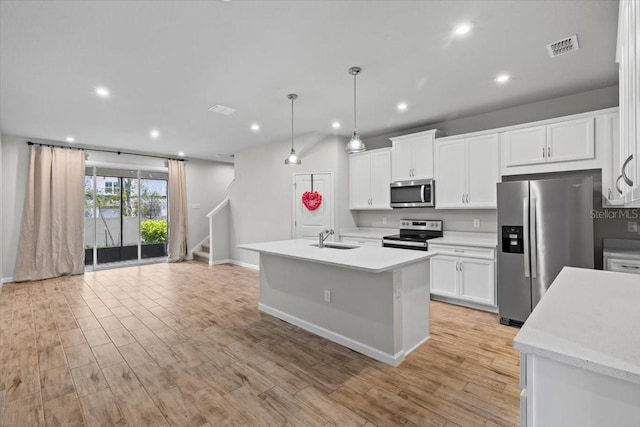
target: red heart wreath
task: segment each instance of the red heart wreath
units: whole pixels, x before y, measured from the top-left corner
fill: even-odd
[[[302,195],[302,201],[305,207],[309,210],[316,210],[320,205],[322,201],[322,195],[316,191],[305,191]]]

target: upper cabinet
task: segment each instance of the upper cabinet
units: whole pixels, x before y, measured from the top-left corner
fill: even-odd
[[[627,186],[623,178],[621,166],[624,162],[624,154],[622,151],[619,136],[619,114],[615,113],[596,117],[596,141],[603,141],[603,146],[611,148],[603,150],[602,179],[602,203],[603,207],[624,207],[624,196],[628,190]]]
[[[391,182],[427,179],[432,179],[434,176],[433,150],[435,138],[438,132],[436,129],[422,132],[390,138],[392,142],[392,165]]]
[[[495,133],[465,138],[441,140],[436,140],[435,144],[436,178],[436,209],[450,208],[460,209],[469,208],[496,208],[496,184],[500,181],[499,170],[499,135]]]
[[[595,158],[594,118],[588,117],[579,119],[559,122],[543,126],[536,126],[504,132],[503,139],[506,167],[510,167],[545,163],[564,162],[589,159]]]
[[[391,209],[390,204],[391,159],[391,149],[387,149],[372,150],[356,154],[349,155],[350,201],[350,209],[355,210],[380,210]]]
[[[618,35],[616,60],[619,64],[620,140],[621,159],[623,159],[620,171],[626,190],[623,197],[625,205],[629,207],[640,206],[640,51],[640,3],[635,0],[621,0],[619,4]]]

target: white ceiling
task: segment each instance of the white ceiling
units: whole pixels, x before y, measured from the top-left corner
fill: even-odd
[[[615,43],[618,1],[599,1],[171,1],[4,1],[0,1],[0,127],[3,133],[59,141],[72,134],[79,144],[174,155],[183,150],[187,157],[220,160],[215,154],[228,155],[259,144],[290,139],[290,92],[300,94],[295,106],[296,134],[314,131],[332,133],[331,122],[341,121],[340,135],[348,136],[352,129],[352,78],[346,70],[355,65],[364,68],[358,79],[358,131],[366,136],[616,84]],[[551,60],[544,45],[577,33],[581,50]],[[455,25],[465,20],[473,23],[473,31],[462,39],[451,36]],[[217,103],[239,110],[231,116],[217,115],[206,110]],[[512,81],[499,87],[492,79],[503,71],[513,75]],[[110,99],[99,99],[93,91],[100,84],[112,90]],[[161,131],[161,138],[152,141],[148,132],[155,127]],[[395,107],[400,100],[408,103],[409,109],[401,114]],[[249,129],[254,121],[262,127],[256,134]]]

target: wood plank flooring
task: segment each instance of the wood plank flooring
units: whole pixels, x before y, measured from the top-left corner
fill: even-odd
[[[495,315],[432,301],[431,306],[432,337],[395,369],[257,311],[258,273],[232,265],[211,266],[196,262],[160,264],[93,272],[78,276],[21,284],[6,284],[0,295],[0,425],[5,426],[227,426],[516,426],[519,417],[518,356],[510,345],[517,330],[500,325]]]

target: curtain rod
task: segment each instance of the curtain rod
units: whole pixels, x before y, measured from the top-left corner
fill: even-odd
[[[86,151],[90,151],[110,153],[114,153],[120,155],[122,154],[138,156],[147,157],[164,159],[168,160],[187,161],[186,159],[178,158],[171,158],[173,157],[155,155],[134,153],[130,152],[122,151],[110,150],[89,148],[73,147],[53,144],[35,143],[27,140],[26,144],[30,146],[34,145],[50,147],[76,149]]]

